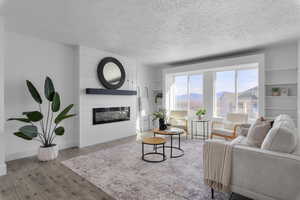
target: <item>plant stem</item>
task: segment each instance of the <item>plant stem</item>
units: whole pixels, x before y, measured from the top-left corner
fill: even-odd
[[[40,122],[41,128],[43,133],[44,143],[45,141],[44,145],[47,146],[48,142],[45,134],[44,124],[44,120],[43,118]],[[42,114],[42,112],[41,105],[39,103],[39,109]]]
[[[49,132],[47,133],[49,137],[50,141],[51,141],[50,135],[52,126],[53,114],[53,112],[51,112],[51,118],[50,123]],[[51,144],[51,143],[50,142],[50,144]]]
[[[52,131],[50,139],[51,144],[52,143],[54,139],[53,134],[58,124],[55,124],[55,126]]]
[[[48,108],[47,117],[46,124],[46,128],[45,133],[46,131],[46,137],[48,138],[49,137],[48,134],[48,125],[49,119],[50,105],[50,101],[48,101]]]

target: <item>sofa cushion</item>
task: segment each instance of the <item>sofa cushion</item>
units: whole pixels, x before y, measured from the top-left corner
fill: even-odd
[[[280,126],[286,127],[290,129],[296,129],[296,127],[293,120],[290,116],[285,114],[283,114],[279,115],[279,116],[275,118],[273,125],[273,127]]]
[[[264,118],[258,118],[250,127],[247,136],[247,143],[251,146],[261,147],[262,142],[263,144],[264,139],[271,128],[271,126],[270,122],[263,119]]]
[[[286,153],[291,153],[295,150],[297,143],[297,138],[295,134],[296,130],[294,129],[290,129],[283,125],[284,126],[279,126],[277,125],[270,130],[263,142],[261,148],[266,150],[275,151]]]

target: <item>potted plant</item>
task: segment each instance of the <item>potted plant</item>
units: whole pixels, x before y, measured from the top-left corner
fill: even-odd
[[[280,88],[272,88],[272,96],[280,96]]]
[[[167,125],[165,123],[165,111],[157,111],[159,112],[154,112],[153,115],[153,120],[159,119],[159,128],[160,130],[164,130],[167,129]]]
[[[203,118],[206,113],[206,109],[199,109],[196,113],[197,117],[198,115],[199,120],[203,119]]]
[[[13,118],[9,118],[8,121],[13,121],[11,120],[22,122],[27,124],[21,127],[14,135],[21,138],[25,140],[33,140],[37,141],[41,143],[38,153],[38,159],[41,161],[48,161],[57,158],[58,154],[58,146],[54,142],[55,137],[64,135],[65,129],[64,127],[59,125],[62,121],[68,118],[75,116],[75,114],[68,114],[74,105],[72,103],[60,112],[60,104],[61,106],[60,96],[58,92],[56,92],[52,81],[49,77],[46,77],[44,87],[44,91],[45,97],[47,101],[47,111],[44,116],[42,112],[42,106],[43,100],[35,86],[28,80],[26,80],[26,84],[29,91],[31,95],[34,100],[38,105],[38,109],[34,111],[28,111],[22,113],[22,117]]]

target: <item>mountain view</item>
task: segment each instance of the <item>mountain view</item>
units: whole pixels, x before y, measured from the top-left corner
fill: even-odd
[[[257,104],[258,94],[258,87],[254,87],[247,90],[243,91],[238,94],[238,111],[241,112],[248,112],[250,116],[251,115],[256,115],[258,110]],[[220,116],[222,116],[221,112],[222,113],[234,112],[235,110],[235,94],[231,92],[224,91],[216,93],[217,99],[217,113],[220,113]],[[196,110],[202,107],[203,107],[203,94],[195,93],[190,93],[189,97],[190,101],[190,109],[195,111]],[[175,100],[176,102],[176,108],[186,110],[188,105],[188,94],[183,94],[185,95],[177,95]]]

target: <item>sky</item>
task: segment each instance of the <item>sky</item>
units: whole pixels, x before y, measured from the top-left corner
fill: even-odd
[[[238,75],[238,92],[241,92],[254,87],[258,85],[258,70],[256,69],[248,69],[244,70],[241,70],[237,71]],[[233,71],[224,71],[220,72],[216,72],[216,93],[225,91],[230,92],[234,92],[235,88],[234,83],[235,85],[235,72]],[[190,93],[201,93],[202,95],[203,87],[203,75],[199,74],[194,74],[196,75],[190,75]],[[187,93],[187,76],[176,76],[175,78],[175,82],[176,94],[178,95],[182,95]]]

